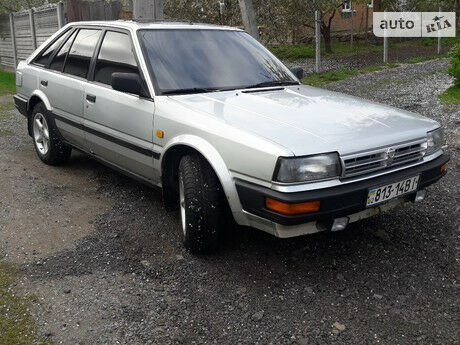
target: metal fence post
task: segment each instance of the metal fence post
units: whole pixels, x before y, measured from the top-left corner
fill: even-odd
[[[56,9],[57,13],[58,27],[59,29],[63,27],[65,25],[64,10],[64,6],[63,2],[59,2],[57,5]]]
[[[18,63],[17,51],[16,40],[15,29],[14,18],[14,14],[12,13],[9,14],[10,20],[10,28],[12,45],[13,53],[13,58],[15,67],[15,69]]]
[[[441,35],[441,31],[438,30],[438,41],[437,50],[437,54],[441,54],[442,50]],[[441,11],[442,11],[441,7],[439,7],[439,18],[441,15]]]
[[[388,39],[387,32],[388,31],[384,30],[384,50],[383,61],[384,63],[388,63]],[[384,18],[386,19],[386,17],[384,14]],[[387,12],[385,11],[384,11],[385,13]]]
[[[34,49],[38,48],[37,47],[36,31],[34,17],[34,12],[33,8],[28,10],[30,27],[32,42]]]
[[[319,73],[321,69],[321,27],[320,29],[321,21],[321,12],[317,10],[316,12],[315,10],[315,36],[316,48],[316,52],[315,59],[316,57],[315,73]]]

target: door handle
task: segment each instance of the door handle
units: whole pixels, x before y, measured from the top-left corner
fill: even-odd
[[[40,82],[42,86],[46,86],[44,87],[48,86],[48,81],[46,80],[41,80],[41,82]]]
[[[88,94],[87,93],[86,98],[89,102],[95,103],[96,101],[96,96],[94,95]]]

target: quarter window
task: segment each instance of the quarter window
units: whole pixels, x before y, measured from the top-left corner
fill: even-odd
[[[74,32],[67,40],[65,43],[54,57],[50,64],[49,68],[53,70],[60,71],[62,71],[65,59],[69,50],[73,40],[76,34],[76,32]]]
[[[111,77],[113,72],[135,73],[139,73],[138,68],[133,51],[133,49],[130,37],[126,34],[118,32],[109,31],[105,34],[97,60],[94,75],[94,80],[104,84],[111,85]]]
[[[45,66],[47,63],[50,57],[53,53],[60,45],[68,35],[67,36],[67,32],[63,34],[57,39],[44,51],[35,59],[34,63],[39,64],[37,65]]]
[[[85,78],[87,77],[88,72],[92,56],[95,48],[99,39],[101,32],[100,30],[86,29],[81,29],[78,33],[70,50],[64,66],[64,73],[66,73],[80,77]]]

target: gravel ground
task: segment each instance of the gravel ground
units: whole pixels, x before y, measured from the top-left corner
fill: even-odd
[[[382,64],[383,60],[383,52],[370,52],[346,57],[342,56],[323,56],[321,62],[321,72],[324,72],[341,68],[360,68]],[[408,45],[410,46],[390,47],[389,50],[389,63],[400,63],[411,58],[427,56],[428,57],[435,55],[437,47],[433,46],[426,46]],[[313,74],[315,66],[315,59],[298,59],[300,60],[288,61],[284,61],[288,67],[302,67],[304,71],[305,75]],[[442,49],[442,53],[446,53],[449,51],[449,47],[445,46]]]
[[[37,296],[31,311],[42,334],[57,344],[368,344],[458,344],[460,338],[458,298],[459,294],[460,166],[460,108],[440,106],[436,96],[452,82],[446,73],[447,60],[436,60],[360,76],[327,86],[333,90],[341,91],[415,111],[441,122],[446,131],[452,157],[447,176],[431,188],[425,202],[415,205],[409,204],[388,214],[356,223],[342,233],[326,233],[286,240],[281,240],[249,228],[238,228],[218,254],[206,257],[193,257],[181,248],[178,216],[163,211],[160,193],[118,174],[79,154],[74,155],[69,166],[55,169],[39,163],[26,132],[24,119],[13,110],[1,121],[0,144],[0,250],[7,260],[16,263],[20,268],[16,291]]]

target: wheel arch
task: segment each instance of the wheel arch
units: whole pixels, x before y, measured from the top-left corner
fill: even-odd
[[[28,128],[28,132],[31,137],[32,135],[32,129],[30,124],[31,116],[32,113],[35,106],[39,103],[43,103],[45,106],[47,110],[51,111],[52,109],[51,105],[48,99],[45,94],[41,91],[39,90],[35,90],[31,95],[27,103],[27,108]]]
[[[203,156],[210,165],[216,174],[220,182],[235,220],[240,224],[244,225],[246,222],[242,214],[242,208],[233,179],[223,159],[216,149],[208,142],[202,138],[192,135],[181,135],[173,139],[166,145],[163,153],[160,159],[163,193],[166,208],[171,210],[175,208],[172,206],[176,203],[174,185],[177,178],[177,173],[180,160],[181,157],[191,152],[196,152]]]

